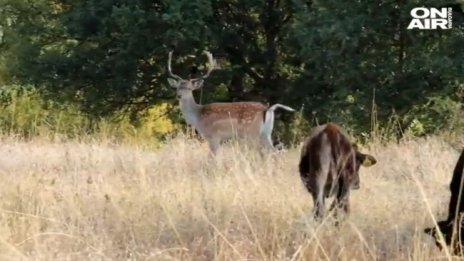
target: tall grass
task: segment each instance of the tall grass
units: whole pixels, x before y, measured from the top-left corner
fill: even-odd
[[[163,115],[168,105],[154,106],[135,124],[124,118],[118,121],[108,118],[93,122],[70,104],[58,104],[44,100],[32,89],[14,88],[0,91],[0,140],[0,260],[279,260],[427,260],[448,259],[447,252],[436,249],[431,237],[422,232],[424,228],[432,226],[435,219],[445,217],[449,198],[448,184],[459,152],[448,141],[462,144],[462,136],[455,133],[419,139],[408,138],[399,143],[391,141],[389,130],[399,123],[394,120],[381,129],[373,107],[372,132],[360,136],[359,141],[371,144],[365,150],[379,159],[377,165],[361,170],[361,189],[352,192],[352,214],[342,227],[335,229],[330,219],[316,225],[311,218],[312,200],[301,183],[297,169],[300,149],[298,145],[281,154],[262,154],[241,144],[229,144],[221,148],[219,155],[211,158],[206,144],[182,135],[162,143],[160,138],[174,131],[177,127]],[[286,139],[295,145],[304,137],[310,125],[299,111],[290,124]]]
[[[435,247],[432,238],[422,233],[423,227],[434,225],[426,205],[437,218],[444,218],[449,196],[448,182],[459,153],[438,137],[385,145],[375,144],[363,150],[376,156],[378,164],[361,170],[361,189],[352,192],[352,215],[339,229],[334,229],[329,219],[320,226],[311,220],[312,200],[300,181],[298,172],[299,148],[294,148],[284,153],[263,155],[242,145],[229,144],[223,147],[215,158],[209,156],[207,145],[184,137],[177,137],[156,150],[135,146],[102,143],[62,142],[19,141],[15,138],[3,137],[0,151],[0,260],[304,260],[434,260],[446,258],[445,252],[441,252]]]

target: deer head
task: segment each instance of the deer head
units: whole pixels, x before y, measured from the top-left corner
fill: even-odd
[[[172,55],[173,51],[170,51],[169,54],[167,67],[169,76],[172,78],[168,78],[169,85],[177,90],[177,96],[181,99],[185,97],[190,97],[192,91],[198,89],[202,87],[204,82],[204,79],[208,78],[210,74],[213,70],[215,66],[215,62],[213,57],[211,53],[206,50],[202,52],[207,56],[209,64],[208,70],[206,74],[201,76],[202,77],[185,79],[177,75],[172,72],[171,65]]]

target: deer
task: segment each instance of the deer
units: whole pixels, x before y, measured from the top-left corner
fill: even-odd
[[[171,63],[173,51],[169,51],[167,66],[167,71],[170,77],[167,79],[170,86],[175,89],[179,102],[181,113],[187,124],[192,125],[200,135],[208,142],[210,151],[215,155],[222,141],[233,138],[246,139],[256,142],[266,148],[275,150],[271,137],[274,126],[274,110],[281,108],[287,111],[294,112],[293,108],[278,103],[270,106],[261,102],[248,101],[234,102],[218,102],[201,105],[196,102],[193,95],[193,91],[200,89],[205,81],[209,76],[216,66],[213,56],[209,51],[205,50],[201,53],[207,56],[209,65],[206,73],[196,78],[189,77],[185,79],[173,73],[171,67]]]

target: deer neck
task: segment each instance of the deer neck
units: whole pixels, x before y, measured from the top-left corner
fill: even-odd
[[[193,125],[196,129],[198,126],[201,109],[202,106],[196,103],[192,93],[189,93],[189,94],[182,96],[180,100],[180,106],[183,116],[188,124]]]

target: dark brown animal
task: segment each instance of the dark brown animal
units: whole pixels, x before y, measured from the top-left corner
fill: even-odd
[[[317,221],[324,216],[325,208],[325,199],[336,194],[336,198],[331,206],[330,211],[334,208],[343,209],[346,214],[349,214],[350,208],[349,203],[350,189],[360,189],[360,183],[358,171],[361,165],[368,167],[376,164],[376,159],[372,156],[359,152],[357,146],[352,143],[342,128],[333,123],[329,123],[324,125],[318,126],[312,129],[309,136],[302,147],[299,168],[300,176],[308,191],[312,196],[314,204],[314,214]]]
[[[446,245],[452,246],[452,252],[463,252],[464,244],[463,240],[464,232],[463,224],[464,200],[464,195],[463,186],[464,182],[463,178],[464,158],[464,148],[459,157],[453,172],[453,175],[450,184],[451,195],[448,210],[448,216],[446,220],[437,222],[437,227],[425,228],[424,232],[434,237],[436,245],[442,250],[442,246],[439,242],[439,238],[436,228],[438,227],[443,234]]]

